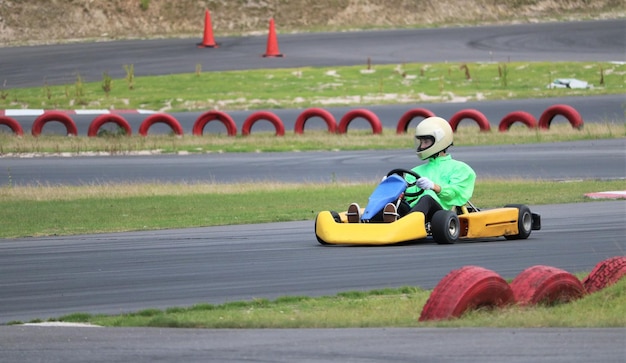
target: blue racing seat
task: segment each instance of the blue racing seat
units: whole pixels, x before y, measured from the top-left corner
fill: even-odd
[[[387,203],[396,202],[405,191],[408,185],[404,178],[396,174],[392,174],[379,183],[379,184],[369,197],[368,203],[361,217],[361,220],[369,220],[371,219],[384,208]]]

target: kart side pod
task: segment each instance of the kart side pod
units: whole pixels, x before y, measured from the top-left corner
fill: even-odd
[[[514,235],[519,233],[517,221],[518,219],[518,209],[514,208],[498,208],[500,209],[485,210],[475,213],[464,214],[459,216],[459,221],[461,225],[461,232],[460,237],[465,238],[481,238],[497,236]]]
[[[541,226],[540,215],[531,212],[527,205],[513,204],[504,207],[459,215],[460,229],[461,230],[460,237],[465,238],[477,238],[503,236],[507,239],[524,239],[528,238],[532,230],[540,230]]]

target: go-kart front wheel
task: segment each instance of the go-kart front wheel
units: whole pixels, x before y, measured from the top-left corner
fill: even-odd
[[[445,210],[440,210],[435,212],[431,221],[431,233],[433,238],[437,244],[453,244],[459,239],[460,233],[460,223],[457,215],[453,211]]]
[[[320,238],[317,233],[317,219],[319,215],[317,216],[316,216],[314,224],[315,225],[316,233],[316,238],[319,244],[324,245],[329,245],[329,243]],[[341,218],[338,212],[334,211],[330,211],[330,213],[332,216],[335,223],[342,223]]]

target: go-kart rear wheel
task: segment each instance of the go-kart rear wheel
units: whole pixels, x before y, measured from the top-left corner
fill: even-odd
[[[433,238],[437,244],[453,244],[458,240],[460,233],[460,225],[458,217],[453,211],[445,210],[440,210],[435,212],[431,221],[431,233]]]
[[[532,214],[530,210],[526,205],[518,204],[512,204],[504,206],[507,208],[518,208],[518,222],[517,220],[518,228],[518,234],[512,235],[505,235],[504,237],[508,240],[526,239],[531,235],[533,221]]]

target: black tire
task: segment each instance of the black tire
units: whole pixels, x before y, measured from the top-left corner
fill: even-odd
[[[338,223],[342,223],[341,218],[338,212],[334,211],[330,211],[331,215],[332,215],[335,222]],[[328,243],[323,240],[317,235],[317,230],[316,232],[315,230],[316,238],[319,244],[324,245],[329,245],[329,243]],[[317,226],[317,215],[315,221],[315,226]]]
[[[316,238],[319,244],[324,245],[328,245],[328,243],[323,240],[318,236],[317,231],[317,219],[318,217],[316,216],[314,224],[315,228],[315,232]]]
[[[325,246],[329,245],[329,243],[328,243],[323,240],[318,236],[316,234],[316,238],[319,244]]]
[[[512,204],[504,206],[507,208],[518,208],[518,234],[514,235],[509,235],[503,236],[508,240],[513,240],[526,239],[531,235],[533,221],[532,214],[530,210],[526,205],[518,204]]]
[[[338,212],[334,211],[330,211],[331,215],[332,215],[335,222],[338,223],[342,223],[341,218]]]
[[[433,238],[437,244],[454,244],[459,239],[460,233],[460,223],[457,215],[452,211],[444,210],[440,210],[435,212],[431,221],[431,233]]]

